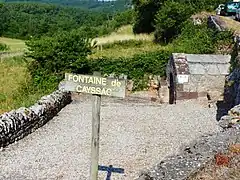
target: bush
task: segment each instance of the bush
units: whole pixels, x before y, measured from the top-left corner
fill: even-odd
[[[217,49],[218,46],[224,44],[229,44],[233,43],[232,34],[230,31],[227,31],[221,32],[208,28],[206,22],[201,25],[195,25],[190,20],[185,22],[183,27],[181,31],[183,32],[178,36],[178,38],[177,39],[173,41],[174,52],[186,53],[197,54],[208,54],[215,53]]]
[[[30,52],[26,54],[28,58],[34,59],[29,63],[28,68],[33,80],[34,86],[41,89],[52,89],[56,87],[59,82],[64,76],[64,72],[85,73],[89,71],[88,63],[86,57],[91,53],[90,40],[85,37],[80,33],[76,31],[70,32],[62,32],[52,37],[43,37],[39,39],[31,40],[26,43],[28,47]]]
[[[6,44],[0,43],[0,51],[4,51],[9,50],[9,48]]]
[[[190,5],[185,4],[172,1],[169,0],[164,3],[159,10],[156,16],[155,29],[156,27],[155,33],[155,37],[156,41],[160,42],[163,41],[168,42],[177,36],[181,31],[183,22],[184,22],[190,17],[193,12],[193,10]]]
[[[95,71],[99,71],[103,74],[109,74],[113,73],[118,74],[124,74],[128,76],[128,78],[133,79],[136,83],[141,82],[145,75],[151,74],[155,74],[163,76],[165,75],[165,68],[171,52],[165,51],[154,52],[137,55],[131,58],[118,58],[114,59],[110,58],[87,59],[87,55],[91,54],[91,49],[89,44],[89,40],[85,39],[82,35],[75,31],[69,33],[65,32],[52,37],[43,37],[40,39],[28,41],[27,44],[31,53],[27,53],[27,57],[33,59],[28,66],[29,71],[32,77],[32,86],[39,90],[40,89],[47,91],[55,89],[58,84],[63,78],[65,73],[69,72],[81,74],[90,74]],[[130,46],[137,43],[143,44],[141,42],[131,41],[122,43]],[[142,88],[146,84],[140,83],[134,88],[138,89]]]
[[[133,32],[138,34],[139,33],[150,33],[154,31],[155,29],[154,24],[154,20],[156,13],[161,5],[163,1],[155,0],[142,1],[138,0],[133,0],[132,3],[133,1],[135,12],[135,22],[133,28]]]
[[[171,52],[169,51],[159,51],[157,52],[153,52],[137,55],[131,58],[119,58],[115,59],[107,58],[101,58],[89,61],[91,62],[91,72],[95,71],[99,71],[103,74],[109,74],[113,73],[117,75],[122,74],[128,75],[128,79],[132,79],[135,83],[135,90],[138,89],[142,89],[146,85],[143,81],[143,84],[141,83],[145,75],[153,74],[156,75],[165,76],[165,73],[166,65],[171,54]]]

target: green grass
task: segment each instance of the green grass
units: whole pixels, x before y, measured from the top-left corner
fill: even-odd
[[[153,41],[154,37],[153,34],[136,34],[138,35],[133,34],[132,29],[132,25],[128,25],[120,28],[115,32],[114,32],[109,35],[93,39],[98,42],[97,43],[98,45],[108,43],[113,43],[117,41],[132,40],[140,40]]]
[[[93,58],[93,59],[101,57],[108,57],[112,58],[125,57],[131,57],[135,55],[135,54],[139,54],[147,52],[151,52],[161,50],[167,49],[171,48],[171,45],[165,46],[160,45],[153,42],[154,38],[153,34],[142,34],[134,35],[132,31],[132,25],[128,25],[120,28],[115,32],[114,32],[107,36],[96,38],[93,40],[97,41],[97,45],[98,47],[94,49],[93,54],[88,58]],[[138,41],[142,41],[141,45],[136,45]],[[127,43],[128,40],[131,43]]]
[[[8,38],[2,37],[0,37],[0,43],[6,44],[10,49],[7,51],[14,52],[21,52],[26,50],[26,46],[24,41],[23,40],[15,39]]]
[[[167,50],[171,48],[171,45],[165,46],[161,46],[163,45],[156,44],[151,41],[143,41],[143,43],[142,44],[138,46],[133,44],[132,46],[123,46],[117,45],[110,47],[106,47],[106,49],[103,45],[102,49],[96,49],[94,50],[92,55],[89,56],[89,57],[94,59],[102,57],[118,58],[119,57],[133,57],[134,55],[143,53],[148,52],[152,52],[162,50]]]
[[[27,107],[36,102],[43,94],[39,92],[32,91],[31,87],[28,87],[29,83],[30,76],[27,71],[27,65],[25,61],[24,61],[22,57],[10,57],[12,58],[7,58],[1,61],[0,62],[0,85],[1,83],[0,90],[0,114],[23,106]]]

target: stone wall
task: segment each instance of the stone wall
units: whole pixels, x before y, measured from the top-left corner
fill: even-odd
[[[137,180],[185,180],[193,177],[210,162],[214,160],[216,153],[225,153],[229,150],[229,145],[234,144],[240,144],[240,120],[239,122],[240,114],[240,104],[231,109],[228,115],[223,117],[218,124],[223,128],[223,131],[216,134],[207,135],[202,137],[194,142],[193,142],[187,146],[182,147],[179,154],[167,157],[156,165],[146,171],[143,171]]]
[[[190,75],[189,78],[189,83],[184,84],[184,88],[183,91],[198,92],[205,92],[209,91],[213,89],[219,91],[223,93],[224,88],[223,88],[225,84],[225,75],[209,75],[207,74],[203,75],[199,74],[201,75]]]
[[[13,110],[9,112],[5,113],[0,116],[0,148],[4,147],[26,136],[38,128],[42,126],[55,116],[61,109],[71,102],[71,94],[66,92],[62,92],[61,90],[57,90],[51,94],[43,97],[35,104],[28,108],[22,107],[16,110]]]
[[[188,94],[190,94],[194,95],[194,91],[196,95],[192,97],[194,98],[203,97],[207,97],[207,93],[208,94],[210,95],[212,100],[217,100],[221,98],[221,97],[224,93],[224,89],[226,76],[224,75],[211,75],[207,74],[203,75],[194,75],[190,74],[189,77],[189,82],[187,83],[177,85],[177,97],[178,95],[177,99],[182,99],[179,97],[183,96],[181,94],[184,92],[192,92]]]

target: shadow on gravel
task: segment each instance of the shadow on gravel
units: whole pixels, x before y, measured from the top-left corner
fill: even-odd
[[[124,174],[124,169],[120,168],[114,168],[112,165],[108,166],[103,166],[99,165],[98,168],[99,171],[106,171],[107,173],[107,175],[106,180],[110,180],[111,178],[112,173],[117,173]]]

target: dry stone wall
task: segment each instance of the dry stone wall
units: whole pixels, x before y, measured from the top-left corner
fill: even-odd
[[[71,93],[65,92],[58,90],[51,94],[43,97],[35,104],[28,108],[22,107],[16,110],[13,110],[9,112],[5,113],[0,116],[0,148],[4,147],[26,136],[38,128],[42,126],[55,116],[61,109],[71,102]]]

